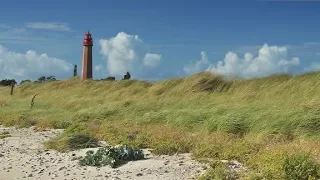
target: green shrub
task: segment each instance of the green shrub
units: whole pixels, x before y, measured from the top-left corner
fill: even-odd
[[[301,153],[300,154],[296,154],[289,156],[286,157],[284,165],[284,169],[286,177],[286,179],[295,180],[305,180],[316,179],[320,178],[320,165],[314,162],[310,159],[309,154]]]
[[[86,156],[83,158],[79,160],[79,164],[83,166],[86,165],[93,166],[97,166],[99,167],[109,165],[113,168],[115,168],[120,165],[128,161],[139,160],[144,158],[144,155],[141,149],[133,149],[133,148],[126,145],[122,145],[124,146],[117,147],[113,147],[109,146],[101,148],[98,149],[95,154],[92,150],[86,152]]]

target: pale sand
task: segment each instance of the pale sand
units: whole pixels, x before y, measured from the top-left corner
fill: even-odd
[[[27,179],[36,179],[47,180],[54,179],[59,180],[84,179],[88,180],[113,179],[121,179],[162,180],[181,180],[194,179],[206,170],[207,166],[199,163],[191,159],[190,154],[182,154],[171,156],[154,156],[147,150],[143,150],[147,155],[145,160],[133,161],[114,169],[108,166],[99,168],[87,166],[82,166],[78,165],[78,160],[71,160],[77,157],[84,156],[87,149],[65,153],[61,153],[53,150],[45,151],[42,143],[56,136],[64,130],[51,130],[40,132],[35,132],[33,127],[20,129],[12,128],[5,128],[0,125],[0,133],[7,130],[12,136],[0,140],[0,180]]]

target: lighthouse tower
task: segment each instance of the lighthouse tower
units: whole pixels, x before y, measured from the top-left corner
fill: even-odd
[[[89,31],[85,34],[85,35],[83,43],[83,50],[82,67],[82,74],[81,79],[84,80],[88,79],[92,79],[92,48],[93,44],[91,35]]]

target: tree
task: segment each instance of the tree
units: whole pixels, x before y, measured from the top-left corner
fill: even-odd
[[[18,83],[14,80],[16,79],[3,79],[5,80],[1,80],[0,83],[1,86],[11,86],[12,83],[16,84]]]
[[[28,79],[26,80],[22,80],[20,83],[20,85],[26,83],[30,83],[32,81]]]
[[[36,82],[45,82],[46,81],[46,77],[45,76],[41,76],[41,78],[40,76]]]
[[[34,81],[40,83],[51,81],[56,81],[56,80],[55,76],[51,76],[45,77],[46,76],[43,76],[39,77],[37,81]]]
[[[115,81],[116,80],[115,77],[109,76],[111,77],[104,78],[106,79],[100,79],[102,80],[111,81]]]
[[[47,76],[47,81],[56,81],[56,78],[53,76],[49,76],[48,78]]]

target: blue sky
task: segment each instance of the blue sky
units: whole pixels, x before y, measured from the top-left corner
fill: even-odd
[[[94,41],[94,78],[98,79],[109,76],[121,77],[128,69],[134,78],[155,80],[179,76],[185,76],[202,71],[210,71],[223,74],[247,77],[261,76],[284,72],[297,73],[320,69],[320,1],[282,1],[226,0],[222,1],[206,0],[191,1],[173,0],[150,1],[144,0],[122,0],[68,1],[12,0],[2,2],[0,9],[0,61],[0,78],[33,79],[39,76],[53,74],[62,79],[68,77],[72,74],[71,65],[76,63],[81,69],[81,59],[83,35],[87,30],[91,30]]]

